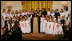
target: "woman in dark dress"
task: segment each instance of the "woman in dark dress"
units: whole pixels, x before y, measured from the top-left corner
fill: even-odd
[[[22,32],[19,26],[19,20],[16,20],[15,24],[12,30],[14,31],[12,32],[13,34],[12,33],[13,39],[14,40],[22,40]]]

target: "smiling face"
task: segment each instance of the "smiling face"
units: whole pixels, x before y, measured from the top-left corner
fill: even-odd
[[[6,13],[6,9],[3,9],[3,12]]]
[[[58,20],[60,17],[61,16],[58,16]]]
[[[44,15],[41,16],[44,17]]]
[[[9,24],[9,21],[7,21],[7,24]]]
[[[18,14],[18,11],[16,9],[15,13]]]
[[[13,9],[11,13],[14,14],[14,13]]]

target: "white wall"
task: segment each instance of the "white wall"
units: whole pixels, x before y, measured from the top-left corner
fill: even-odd
[[[60,9],[58,10],[63,9],[65,8],[62,6],[66,5],[64,6],[68,6],[69,10],[71,10],[71,1],[53,1],[53,7],[51,7],[55,10],[56,9]]]
[[[12,8],[12,10],[15,10],[13,11],[22,9],[21,1],[1,1],[1,11],[2,13],[3,9],[9,9],[7,7],[8,5],[6,4],[11,4]]]

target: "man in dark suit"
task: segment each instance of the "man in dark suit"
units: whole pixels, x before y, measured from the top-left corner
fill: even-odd
[[[47,12],[45,8],[43,8],[43,12],[42,13],[44,16],[47,15]]]
[[[58,9],[56,9],[55,12],[55,16],[57,19],[59,15],[60,17],[60,12],[59,14]]]
[[[41,14],[39,12],[38,19],[38,33],[40,33],[40,26]]]

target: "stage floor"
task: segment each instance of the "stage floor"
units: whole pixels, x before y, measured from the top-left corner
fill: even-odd
[[[35,34],[31,33],[29,34],[22,34],[23,41],[24,40],[56,40],[57,35],[53,35],[47,34],[49,35],[41,33]]]

